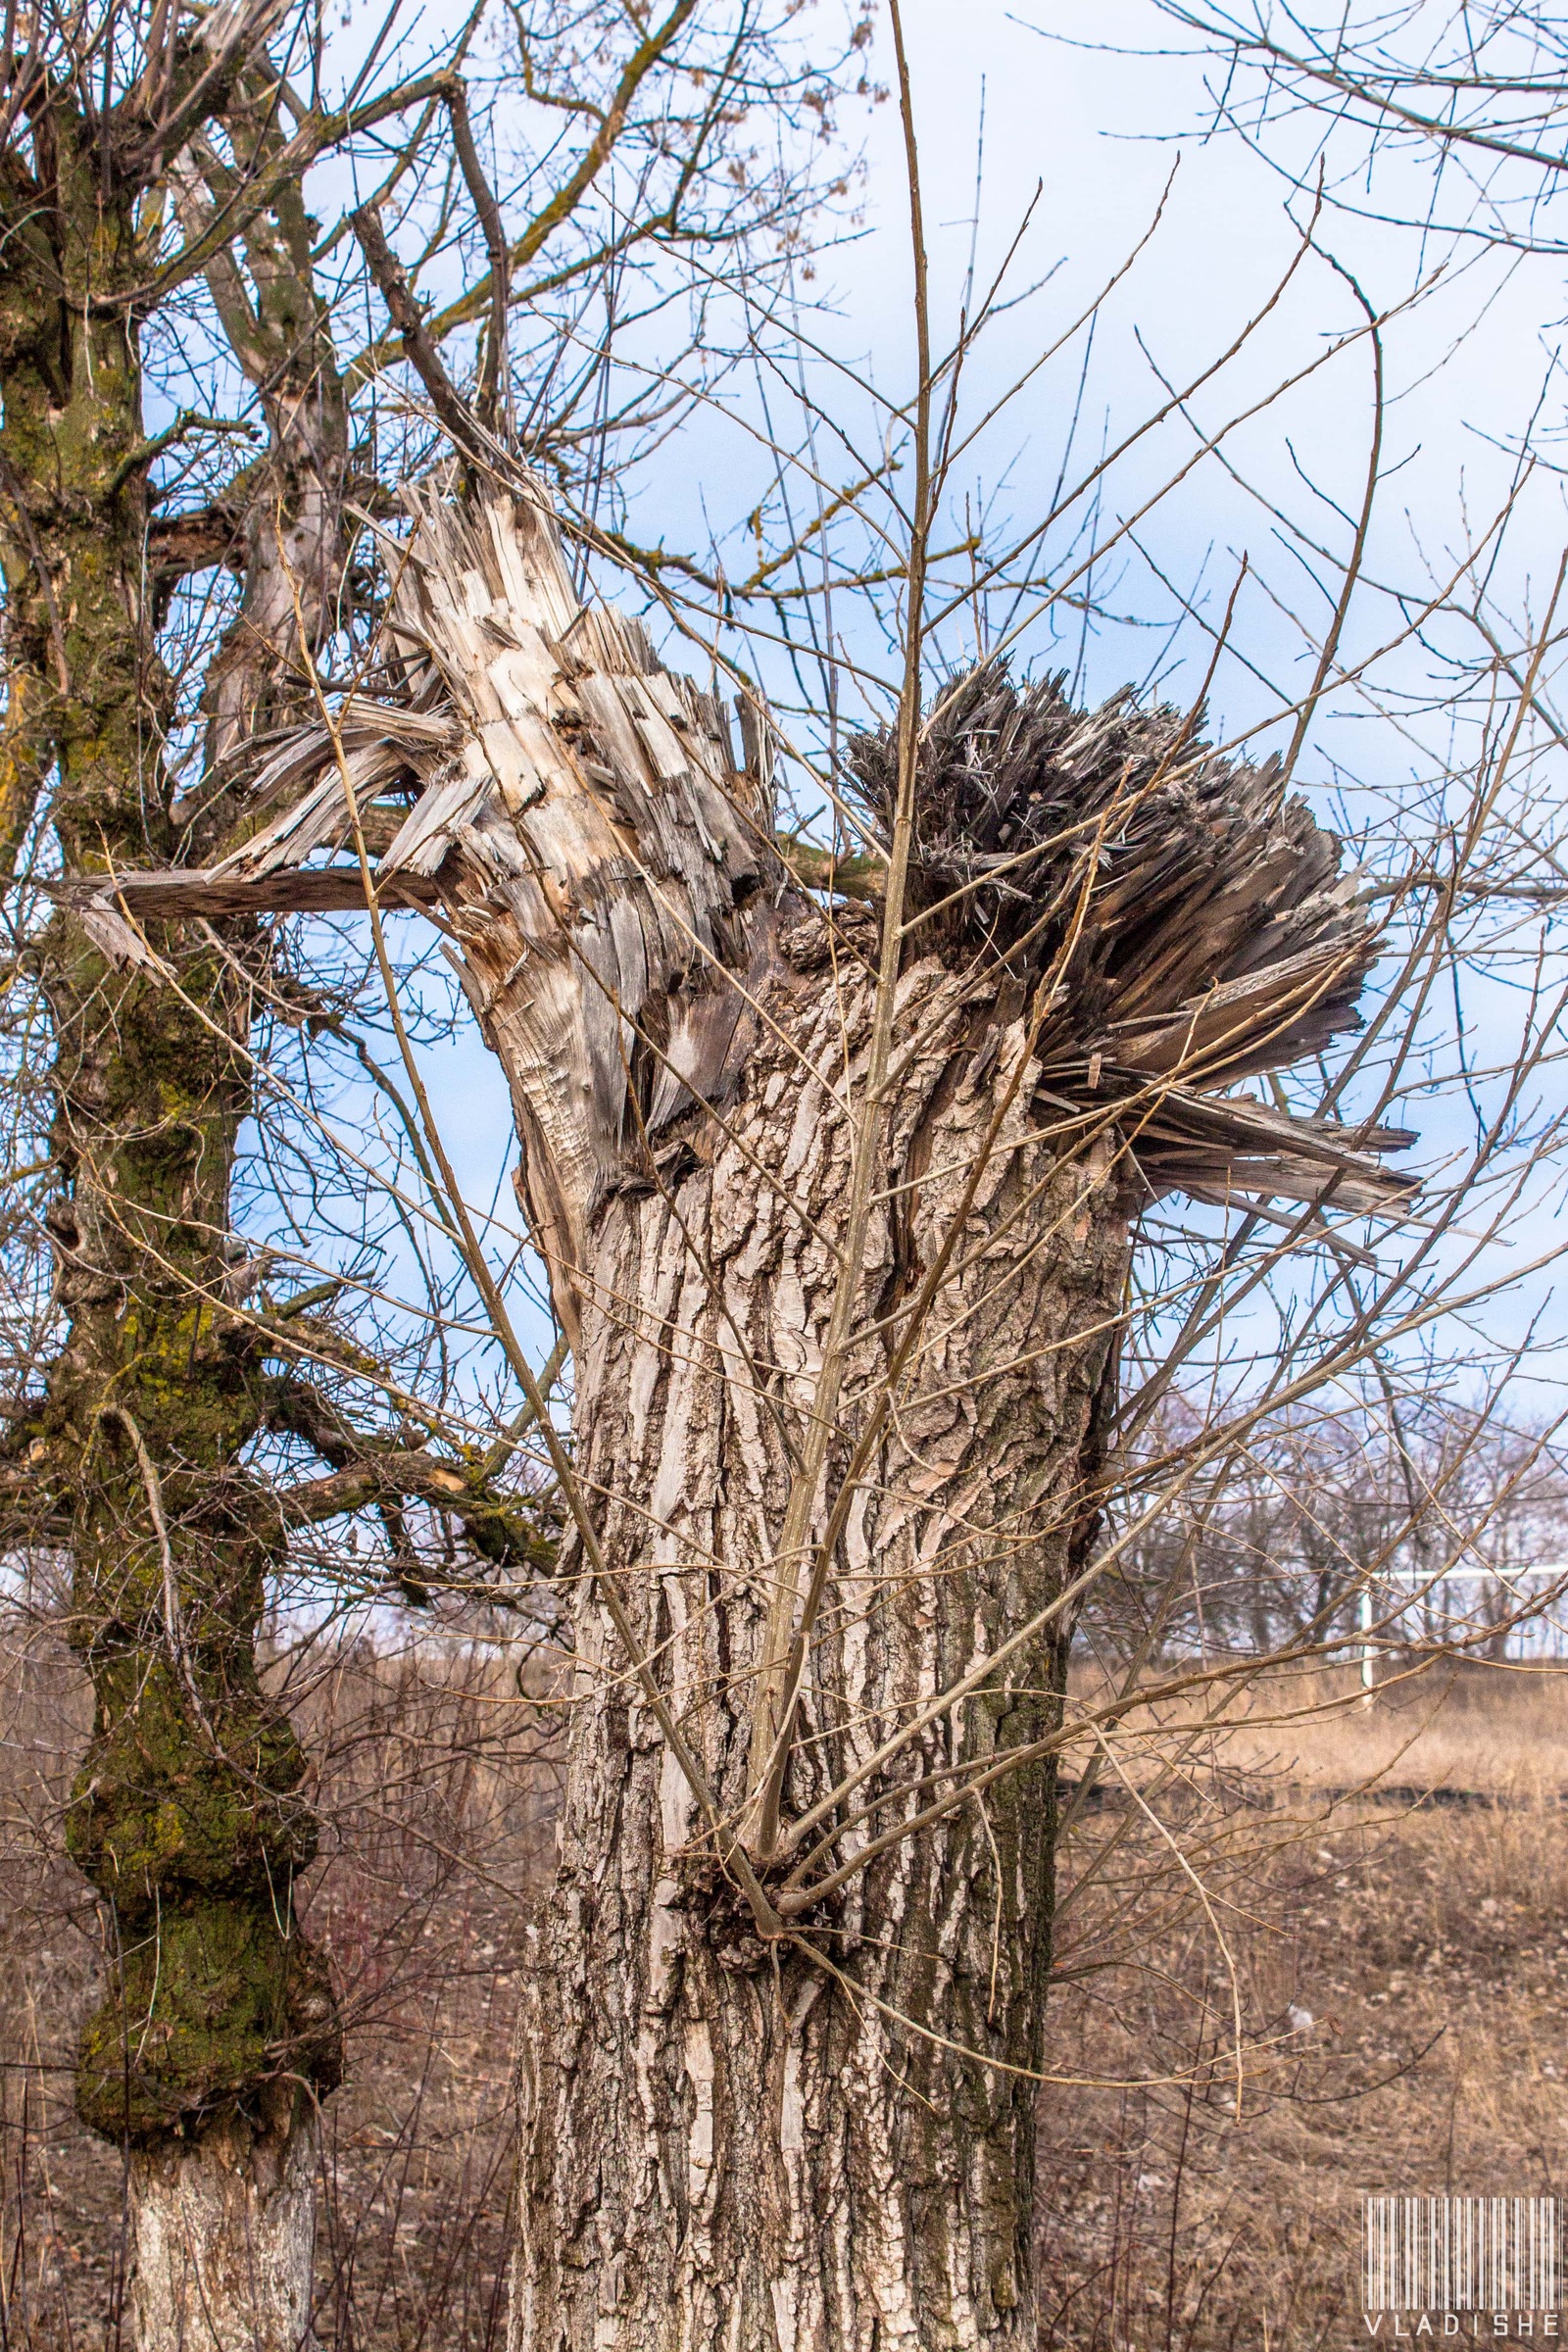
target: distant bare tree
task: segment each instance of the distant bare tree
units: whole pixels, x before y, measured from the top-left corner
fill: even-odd
[[[1107,1671],[1138,1649],[1161,1661],[1316,1657],[1352,1641],[1408,1655],[1494,1654],[1509,1631],[1542,1616],[1557,1621],[1568,1583],[1568,1494],[1556,1432],[1501,1425],[1487,1413],[1435,1398],[1394,1407],[1374,1390],[1336,1412],[1320,1407],[1279,1417],[1240,1458],[1195,1480],[1172,1510],[1141,1529],[1085,1609],[1083,1643]],[[1193,1402],[1179,1396],[1153,1422],[1144,1442],[1158,1454],[1181,1449],[1196,1434]]]

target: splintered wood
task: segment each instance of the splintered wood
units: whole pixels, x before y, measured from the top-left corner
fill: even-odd
[[[640,625],[575,595],[544,495],[495,495],[468,514],[429,496],[416,503],[412,542],[394,553],[397,695],[355,695],[282,742],[257,770],[246,837],[209,869],[122,873],[61,890],[108,955],[155,963],[143,925],[177,916],[347,909],[366,902],[355,818],[378,904],[444,909],[470,1003],[507,1068],[524,1147],[523,1185],[568,1331],[575,1328],[586,1224],[610,1186],[648,1178],[658,1139],[691,1103],[726,1101],[755,1032],[779,922],[801,905],[797,866],[831,886],[832,860],[774,843],[766,715],[741,697],[745,764],[737,764],[724,706],[661,664]],[[1174,1188],[1210,1202],[1285,1200],[1368,1212],[1395,1205],[1413,1189],[1380,1163],[1412,1137],[1297,1117],[1233,1090],[1238,1080],[1288,1064],[1347,1028],[1377,944],[1338,848],[1269,765],[1229,762],[1193,738],[1192,718],[1119,695],[1092,713],[1072,710],[1055,682],[1022,688],[988,664],[940,693],[924,727],[907,960],[934,954],[1037,1005],[1036,1105],[1071,1149],[1114,1118],[1122,1151],[1153,1194]],[[885,731],[852,745],[846,790],[860,801],[873,855],[892,795],[892,737]],[[827,893],[815,916],[851,955],[871,953],[863,915]]]

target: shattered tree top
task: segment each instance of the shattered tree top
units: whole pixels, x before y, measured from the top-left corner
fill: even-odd
[[[626,1160],[630,1088],[645,1135],[734,1084],[742,1008],[764,983],[777,909],[802,888],[774,831],[766,718],[743,699],[741,762],[720,702],[662,665],[640,625],[574,593],[544,493],[494,495],[466,512],[426,495],[398,564],[390,631],[400,657],[395,694],[354,696],[272,750],[249,793],[249,836],[212,868],[120,873],[57,886],[106,955],[157,967],[145,921],[364,906],[356,818],[378,905],[437,908],[459,941],[465,985],[486,1026],[503,990],[534,1002],[523,1022],[592,1100],[564,1177],[572,1225]],[[1051,987],[1040,1037],[1040,1111],[1116,1113],[1127,1146],[1152,1189],[1253,1205],[1269,1196],[1364,1211],[1393,1208],[1414,1189],[1378,1157],[1415,1140],[1403,1131],[1298,1118],[1231,1089],[1244,1078],[1287,1066],[1348,1029],[1378,942],[1337,841],[1285,787],[1277,765],[1227,760],[1197,740],[1194,717],[1118,695],[1092,713],[1074,710],[1056,681],[1022,687],[989,663],[941,690],[922,728],[908,918],[919,917],[908,952],[970,967],[994,998]],[[852,744],[841,789],[884,840],[895,787],[894,748],[885,730]],[[496,939],[512,943],[508,969],[495,967]]]

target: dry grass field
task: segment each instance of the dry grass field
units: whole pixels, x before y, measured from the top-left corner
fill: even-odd
[[[1492,1669],[1396,1684],[1363,1707],[1349,1681],[1275,1686],[1196,1745],[1172,1724],[1138,1726],[1078,1813],[1069,1841],[1042,2118],[1041,2244],[1048,2352],[1292,2352],[1367,2340],[1356,2302],[1358,2196],[1369,2189],[1558,2190],[1568,2131],[1568,1676]],[[501,2341],[511,2022],[526,1902],[541,1874],[554,1786],[546,1726],[508,1669],[474,1653],[389,1660],[350,1649],[305,1677],[300,1700],[330,1836],[311,1895],[311,1926],[328,1943],[349,2022],[350,2082],[330,2108],[318,2328],[330,2352],[493,2352]],[[56,1650],[18,1642],[4,1651],[0,1697],[0,2352],[109,2352],[120,2346],[120,2163],[74,2123],[69,2104],[71,2037],[99,1958],[97,1922],[59,1853],[60,1805],[85,1723],[76,1669]]]
[[[1349,1677],[1271,1688],[1232,1728],[1202,1742],[1148,1807],[1114,1782],[1072,1834],[1048,2064],[1057,2079],[1043,2095],[1042,2263],[1051,2352],[1293,2352],[1368,2340],[1358,2303],[1359,2197],[1368,2192],[1561,2193],[1568,2167],[1568,1676],[1500,1667],[1397,1682],[1364,1706]],[[1133,1740],[1140,1793],[1163,1748]]]

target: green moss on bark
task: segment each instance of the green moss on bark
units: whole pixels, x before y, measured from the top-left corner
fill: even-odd
[[[220,2111],[246,2111],[260,2121],[274,2089],[306,2082],[320,2091],[337,2081],[339,2045],[331,1993],[318,1961],[293,1928],[287,1905],[276,1910],[270,1901],[187,1897],[159,1912],[138,1936],[122,1927],[122,1945],[108,1994],[81,2036],[75,2103],[84,2121],[105,2135],[133,2141],[191,2130]]]
[[[254,1642],[282,1535],[271,1500],[242,1465],[263,1418],[262,1367],[254,1337],[224,1303],[229,1175],[250,1100],[244,960],[173,935],[157,943],[178,971],[178,991],[147,972],[114,970],[77,925],[62,916],[44,941],[42,979],[53,1024],[56,1297],[70,1326],[36,1421],[39,1504],[52,1528],[69,1519],[74,1556],[73,1641],[94,1682],[95,1729],[70,1805],[69,1847],[110,1909],[119,1960],[82,2040],[77,2103],[95,2129],[134,2140],[189,2130],[221,2111],[263,2115],[278,2084],[335,2081],[336,2034],[329,1991],[294,1922],[294,1883],[317,1843],[295,1735],[258,1681]],[[160,751],[173,709],[144,592],[146,520],[137,290],[156,272],[155,233],[138,228],[137,192],[108,169],[101,127],[81,117],[68,88],[52,88],[35,115],[36,177],[12,152],[0,167],[0,444],[7,499],[0,513],[11,685],[0,760],[0,839],[15,839],[48,778],[50,819],[68,871],[166,862],[180,850]]]
[[[127,1651],[98,1675],[98,1723],[74,1787],[67,1828],[68,1850],[83,1873],[111,1896],[123,1919],[156,1905],[165,1889],[178,1886],[216,1895],[288,1884],[314,1858],[318,1840],[315,1814],[295,1793],[304,1770],[304,1758],[287,1718],[259,1699],[196,1717],[188,1692],[167,1662]]]

